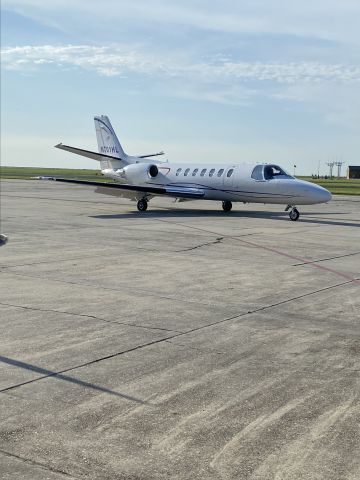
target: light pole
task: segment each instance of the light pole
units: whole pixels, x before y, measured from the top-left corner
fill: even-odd
[[[327,162],[328,167],[329,165],[330,175],[330,179],[334,178],[333,177],[333,168],[335,164],[334,160],[333,162]]]
[[[343,162],[337,161],[339,162],[335,162],[335,164],[338,168],[337,169],[337,178],[340,178],[341,176],[341,166],[345,163]]]

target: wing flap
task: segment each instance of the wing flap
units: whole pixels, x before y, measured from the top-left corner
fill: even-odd
[[[167,187],[166,185],[165,190],[166,188],[166,194],[177,198],[195,198],[193,199],[205,197],[204,196],[204,191],[201,189],[189,187]]]

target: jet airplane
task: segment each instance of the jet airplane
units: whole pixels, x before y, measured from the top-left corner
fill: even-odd
[[[109,183],[71,179],[55,178],[56,181],[96,187],[96,193],[129,198],[137,202],[137,208],[141,213],[147,210],[149,200],[155,196],[168,196],[180,201],[199,199],[221,201],[224,212],[232,210],[232,202],[274,204],[284,204],[291,220],[296,221],[300,215],[297,206],[324,203],[332,199],[329,191],[315,184],[297,179],[289,174],[277,164],[232,164],[174,163],[157,161],[154,157],[165,154],[161,152],[153,154],[134,156],[126,155],[107,116],[95,116],[94,118],[98,147],[98,152],[80,149],[59,143],[56,147],[63,150],[99,161],[102,175],[116,181]]]

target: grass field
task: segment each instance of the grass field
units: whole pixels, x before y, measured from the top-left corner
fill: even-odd
[[[110,179],[105,179],[101,174],[99,170],[85,169],[65,169],[55,168],[21,167],[10,167],[4,166],[0,168],[0,178],[27,179],[33,179],[33,177],[44,176],[68,178],[78,178],[86,180],[103,181],[107,181]]]
[[[345,178],[335,179],[324,179],[322,178],[318,179],[314,179],[311,177],[298,177],[304,180],[317,184],[329,190],[332,194],[353,195],[360,195],[360,179],[351,179],[349,180]]]
[[[109,179],[104,178],[98,170],[82,169],[38,168],[36,167],[0,167],[0,178],[29,179],[38,176],[44,176],[70,178],[78,178],[86,180],[103,181],[109,181]],[[356,195],[360,195],[360,180],[348,180],[344,178],[338,179],[314,179],[310,177],[297,177],[322,186],[334,194]]]

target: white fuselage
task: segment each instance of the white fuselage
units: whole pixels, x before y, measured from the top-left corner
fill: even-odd
[[[154,179],[142,173],[129,178],[119,169],[103,169],[102,174],[123,183],[128,183],[164,187],[200,189],[204,191],[203,199],[212,200],[251,203],[262,203],[296,205],[307,205],[328,202],[331,198],[331,194],[325,189],[315,184],[297,179],[288,175],[279,175],[270,179],[260,178],[251,178],[256,164],[227,165],[217,164],[208,165],[204,164],[157,163],[159,172]],[[263,169],[267,168],[265,163]]]

